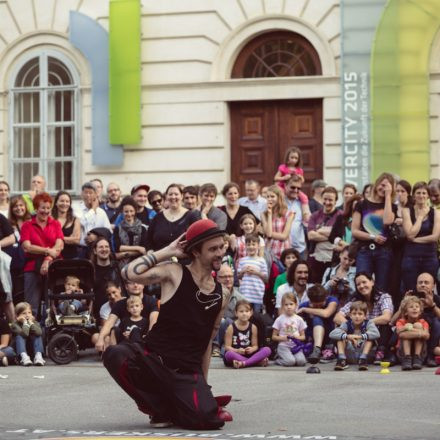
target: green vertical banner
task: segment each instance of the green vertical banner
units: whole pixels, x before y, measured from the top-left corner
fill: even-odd
[[[140,18],[141,12],[139,0],[110,0],[109,43],[109,120],[110,142],[114,144],[139,144],[141,139],[141,90],[140,86],[141,74],[140,52],[141,36],[140,28],[141,22]]]
[[[412,182],[429,179],[430,173],[429,74],[429,61],[432,41],[440,25],[440,0],[389,0],[383,14],[377,30],[373,47],[371,68],[372,86],[372,172],[374,177],[384,171],[393,172]]]

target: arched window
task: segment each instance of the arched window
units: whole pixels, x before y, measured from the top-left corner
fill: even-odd
[[[232,71],[231,78],[250,78],[271,77],[304,76],[321,75],[322,72],[320,60],[318,54],[310,42],[300,35],[289,31],[277,31],[263,34],[250,41],[242,50],[238,56]]]
[[[46,189],[51,192],[62,190],[75,190],[78,160],[77,134],[78,80],[73,66],[68,59],[60,54],[46,51],[25,59],[17,70],[12,80],[10,108],[11,133],[10,156],[10,181],[14,192],[27,191],[30,187],[31,176],[39,174],[46,178]]]

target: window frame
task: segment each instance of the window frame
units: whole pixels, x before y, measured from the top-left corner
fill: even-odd
[[[45,177],[48,186],[49,183],[49,166],[53,165],[57,157],[48,155],[49,148],[48,141],[50,128],[65,127],[72,127],[73,140],[71,156],[59,156],[58,159],[72,161],[72,188],[66,189],[73,194],[79,194],[80,149],[80,78],[76,67],[69,57],[61,52],[50,49],[42,49],[31,51],[22,55],[10,75],[8,95],[8,128],[9,132],[8,149],[9,158],[8,163],[8,171],[9,181],[14,193],[24,193],[28,190],[15,190],[14,185],[14,165],[19,163],[26,164],[38,163],[38,173]],[[40,158],[26,158],[14,157],[15,127],[26,128],[26,124],[30,127],[40,127]],[[15,104],[15,98],[19,93],[38,92],[40,101],[39,106],[40,118],[39,122],[18,123],[14,122]],[[73,92],[73,122],[55,121],[49,121],[50,109],[48,105],[50,93],[69,90]],[[72,84],[59,86],[48,86],[48,63],[49,57],[54,58],[63,63],[68,70],[72,79]],[[15,83],[22,68],[33,58],[38,58],[39,68],[39,87],[16,87]],[[47,191],[52,193],[60,190],[55,188],[47,188]],[[26,182],[23,182],[23,187],[26,188]]]
[[[306,76],[318,76],[322,75],[322,64],[317,50],[309,40],[300,34],[293,31],[285,30],[271,30],[258,35],[248,41],[240,50],[233,64],[231,75],[231,79],[251,79],[274,78],[296,78]],[[259,48],[268,42],[275,39],[293,40],[301,45],[311,58],[314,64],[316,70],[316,74],[304,75],[293,75],[271,76],[244,76],[244,69],[249,58],[253,56],[254,52]]]

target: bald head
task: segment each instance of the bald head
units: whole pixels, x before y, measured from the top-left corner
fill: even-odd
[[[417,277],[417,281],[416,286],[417,291],[422,291],[428,293],[430,293],[434,291],[435,284],[435,280],[433,276],[431,274],[425,272],[421,274]]]
[[[217,273],[217,278],[219,282],[227,288],[230,289],[233,287],[234,276],[233,271],[230,266],[226,264],[222,264],[220,268]]]

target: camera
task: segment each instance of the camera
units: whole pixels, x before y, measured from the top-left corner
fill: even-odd
[[[338,280],[336,285],[334,289],[334,292],[338,297],[343,296],[349,293],[349,285],[348,280],[342,278]]]

